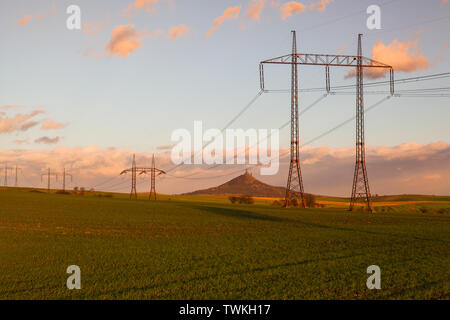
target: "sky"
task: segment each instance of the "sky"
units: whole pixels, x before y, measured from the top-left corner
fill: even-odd
[[[129,188],[127,177],[117,177],[121,170],[130,166],[132,154],[136,152],[138,164],[149,166],[152,152],[157,155],[157,165],[163,169],[171,168],[170,151],[172,131],[182,127],[192,131],[195,120],[201,120],[206,128],[221,128],[240,111],[259,91],[259,61],[291,53],[291,30],[297,30],[298,52],[356,55],[358,33],[363,33],[363,55],[393,65],[398,79],[450,71],[450,2],[443,0],[386,0],[382,1],[328,0],[279,1],[273,0],[172,0],[84,1],[19,0],[0,2],[0,37],[2,44],[0,57],[0,163],[22,167],[21,183],[41,187],[40,174],[50,166],[55,172],[67,167],[76,179],[70,186],[81,186],[126,192]],[[450,194],[450,110],[448,97],[403,97],[390,99],[366,115],[367,166],[373,194],[406,193]],[[305,190],[309,192],[349,196],[354,162],[354,122],[302,148]],[[355,114],[355,97],[349,96],[329,96],[300,118],[301,142],[310,140]],[[290,97],[288,93],[264,93],[231,127],[271,129],[280,127],[290,118]],[[242,173],[243,166],[223,166],[214,171],[202,166],[184,166],[170,174],[177,176],[196,173],[196,179],[181,179],[169,176],[159,178],[158,191],[168,193],[185,192],[216,185]],[[302,66],[298,69],[300,88],[324,87],[325,81],[324,67]],[[289,66],[267,66],[266,89],[288,89],[290,84]],[[347,68],[331,68],[331,86],[355,84]],[[366,8],[374,4],[381,7],[381,30],[368,30]],[[68,30],[66,8],[77,4],[81,10],[81,30]],[[397,85],[398,90],[449,86],[450,79]],[[259,177],[265,182],[284,186],[288,172],[283,161],[278,175]],[[319,98],[324,92],[300,93],[300,110]],[[280,132],[280,148],[289,146],[289,127]],[[385,80],[384,74],[367,74],[365,82]],[[369,106],[383,97],[366,95],[365,104]],[[148,178],[140,177],[139,191],[147,190]]]

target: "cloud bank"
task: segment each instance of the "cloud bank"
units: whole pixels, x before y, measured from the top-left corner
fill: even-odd
[[[407,143],[392,147],[384,146],[376,146],[368,147],[366,152],[368,173],[372,194],[400,194],[405,193],[428,194],[448,194],[450,189],[450,144],[443,142],[436,142],[428,144]],[[81,148],[56,147],[49,150],[4,150],[0,152],[0,162],[13,159],[24,168],[24,175],[37,186],[40,184],[39,172],[45,168],[50,167],[59,170],[64,167],[70,167],[77,178],[76,185],[88,188],[101,183],[108,179],[117,178],[115,183],[102,185],[99,189],[125,192],[129,191],[129,177],[119,177],[119,173],[124,169],[130,167],[133,152],[128,150],[120,150],[113,148],[104,149],[93,146]],[[323,147],[303,147],[301,151],[305,190],[313,193],[326,195],[349,196],[353,177],[354,163],[354,147],[332,148]],[[172,172],[170,176],[158,178],[158,191],[166,193],[180,193],[213,186],[223,183],[242,173],[246,166],[226,165],[211,170],[205,165],[200,166],[186,165]],[[289,161],[288,156],[280,160],[280,172],[273,176],[259,176],[259,168],[253,170],[253,174],[264,182],[275,185],[285,186]],[[156,155],[157,166],[165,171],[174,166],[170,159],[170,151]],[[146,166],[151,164],[152,153],[135,153],[138,165]],[[148,187],[148,177],[139,177],[138,182],[138,191],[146,191]],[[180,177],[193,174],[190,179],[176,179],[173,175]]]

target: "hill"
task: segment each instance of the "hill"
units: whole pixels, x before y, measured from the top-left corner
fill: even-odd
[[[219,186],[187,193],[182,195],[241,195],[243,194],[251,196],[260,197],[284,197],[286,190],[284,187],[278,187],[269,185],[262,182],[253,177],[252,175],[246,171],[243,175],[237,177]]]

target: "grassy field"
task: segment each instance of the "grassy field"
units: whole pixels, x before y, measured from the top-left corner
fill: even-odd
[[[268,205],[269,200],[259,200],[253,205],[232,205],[226,201],[226,197],[184,197],[164,196],[157,202],[127,200],[125,195],[115,195],[111,198],[101,197],[37,193],[26,190],[2,189],[0,196],[0,299],[280,299],[450,299],[450,199],[407,196],[394,199],[377,199],[381,204],[374,215],[329,208],[315,209],[286,209]],[[66,267],[74,264],[81,267],[82,289],[70,291],[66,287]],[[367,267],[374,264],[380,266],[382,274],[381,290],[366,289]]]

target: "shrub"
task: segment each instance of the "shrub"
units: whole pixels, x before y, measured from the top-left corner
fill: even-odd
[[[244,195],[240,196],[230,196],[228,197],[229,201],[233,204],[235,203],[244,204],[252,204],[254,203],[254,199],[251,197],[247,195]]]
[[[274,200],[272,204],[274,206],[281,206],[282,204],[282,202],[277,200]]]
[[[254,199],[251,197],[247,195],[242,195],[244,196],[239,197],[239,203],[244,204],[254,204]]]
[[[428,209],[423,207],[419,209],[421,211],[419,212],[426,213],[428,212]]]
[[[230,196],[228,197],[229,201],[233,204],[236,203],[238,199],[236,199],[238,198],[234,196]]]
[[[305,193],[304,196],[306,204],[306,207],[312,208],[316,206],[316,199],[314,195],[313,194]]]

